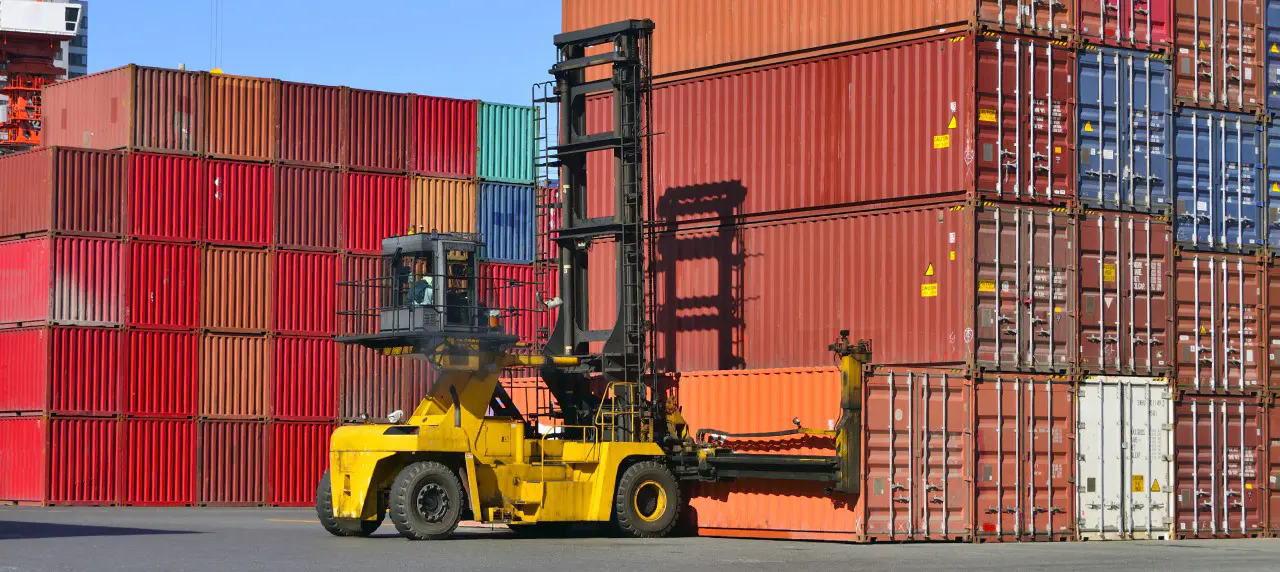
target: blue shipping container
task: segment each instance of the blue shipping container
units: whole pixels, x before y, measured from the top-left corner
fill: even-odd
[[[1262,197],[1258,187],[1261,172],[1260,155],[1262,133],[1253,116],[1184,108],[1175,115],[1175,144],[1174,155],[1176,196],[1175,211],[1175,239],[1184,247],[1201,250],[1249,251],[1258,247],[1263,217]]]
[[[1266,94],[1265,105],[1268,111],[1273,114],[1280,113],[1280,0],[1267,0],[1265,10],[1265,43],[1266,73],[1265,84]]]
[[[1129,50],[1091,47],[1078,53],[1078,143],[1079,147],[1078,196],[1082,203],[1092,207],[1147,212],[1165,212],[1169,206],[1169,175],[1170,161],[1168,145],[1171,119],[1171,69],[1167,60],[1154,54]]]
[[[1280,125],[1274,125],[1267,126],[1265,152],[1265,172],[1263,178],[1263,185],[1264,189],[1260,194],[1265,197],[1264,202],[1266,220],[1265,224],[1266,244],[1271,247],[1280,247]]]
[[[478,229],[485,244],[483,259],[496,262],[527,264],[535,260],[535,215],[534,210],[535,192],[533,186],[497,183],[481,183],[479,187]]]

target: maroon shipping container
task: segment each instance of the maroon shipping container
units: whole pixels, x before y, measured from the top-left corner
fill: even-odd
[[[1076,429],[1074,391],[1069,379],[1015,374],[991,374],[974,386],[976,503],[972,512],[976,519],[975,533],[980,540],[1073,540],[1075,533],[1075,475],[1076,458],[1074,436]]]
[[[201,336],[201,345],[199,353],[201,363],[200,380],[199,416],[227,419],[265,419],[268,414],[268,390],[271,378],[271,340],[264,336],[226,335],[206,334]]]
[[[1264,306],[1266,325],[1263,331],[1266,339],[1266,359],[1264,363],[1265,371],[1263,375],[1265,385],[1271,389],[1280,389],[1280,266],[1273,261],[1267,268]],[[1280,425],[1277,425],[1276,438],[1280,440]],[[1280,479],[1276,483],[1277,491],[1280,492]],[[1276,457],[1276,463],[1280,465],[1280,457]],[[1280,521],[1280,513],[1275,517]]]
[[[0,480],[0,501],[61,505],[108,505],[117,503],[118,493],[119,422],[113,418],[90,418],[0,417],[0,472],[6,476]]]
[[[269,330],[271,317],[270,309],[272,270],[269,251],[264,250],[217,247],[205,248],[202,272],[201,323],[204,328],[217,331],[247,333],[265,332]]]
[[[409,146],[411,137],[409,132],[413,110],[412,95],[351,89],[348,92],[348,145],[346,166],[356,169],[401,172],[408,170],[410,159]]]
[[[313,507],[315,502],[315,492],[321,476],[328,468],[329,440],[334,427],[333,423],[273,423],[268,426],[269,437],[268,444],[269,467],[268,488],[268,503],[273,506]]]
[[[336,251],[340,248],[339,231],[341,191],[345,177],[337,170],[284,166],[275,166],[274,245],[283,248],[302,250]]]
[[[1113,2],[1106,0],[1077,0],[1077,31],[1080,38],[1089,43],[1151,51],[1168,50],[1173,35],[1170,26],[1174,0],[1120,0]]]
[[[266,459],[266,424],[261,422],[207,420],[197,423],[197,503],[206,506],[257,506],[265,503]]]
[[[337,330],[339,335],[374,333],[378,331],[379,325],[376,316],[356,316],[353,312],[367,312],[369,308],[381,307],[378,289],[368,287],[375,280],[388,274],[384,269],[384,264],[379,256],[354,255],[343,254],[340,263],[338,298]]]
[[[345,162],[347,134],[346,116],[348,88],[281,81],[279,160],[285,163],[336,167]]]
[[[1197,391],[1255,391],[1259,389],[1264,348],[1260,338],[1263,268],[1256,257],[1238,255],[1184,252],[1175,260],[1175,330],[1177,334],[1176,377],[1178,386]]]
[[[48,231],[81,235],[118,236],[124,232],[124,201],[126,177],[124,155],[118,152],[85,150],[68,148],[44,148],[0,158],[0,237],[25,235]]]
[[[335,333],[336,323],[337,293],[339,254],[287,251],[276,251],[274,258],[275,269],[273,306],[275,313],[275,330],[286,334],[314,336],[331,336]]]
[[[1231,537],[1255,537],[1264,532],[1265,521],[1262,513],[1268,485],[1264,469],[1258,470],[1265,461],[1263,435],[1267,420],[1266,413],[1255,398],[1239,396],[1185,396],[1174,405],[1174,455],[1176,516],[1175,535],[1179,538]]]
[[[206,169],[204,238],[211,243],[218,244],[250,246],[269,246],[272,239],[272,175],[270,166],[250,163],[226,161],[209,161]]]
[[[188,506],[194,504],[196,455],[195,421],[176,419],[127,419],[122,422],[121,490],[120,503],[134,506]]]
[[[205,206],[204,193],[206,163],[197,158],[154,154],[134,153],[129,156],[129,193],[128,197],[129,233],[131,237],[152,240],[191,242],[200,240],[203,236]]]
[[[930,196],[958,195],[1033,202],[1067,203],[1074,197],[1076,160],[1074,146],[1075,53],[1068,47],[1044,40],[968,34],[843,53],[822,58],[674,83],[653,90],[653,132],[664,134],[653,139],[653,174],[657,217],[667,221],[738,218],[747,215]],[[589,216],[612,215],[612,154],[592,152],[588,159]],[[613,128],[609,99],[595,98],[588,103],[587,132],[596,133]]]
[[[357,345],[343,344],[338,348],[339,362],[338,417],[345,421],[360,421],[362,416],[375,420],[384,420],[390,412],[399,410],[411,415],[435,378],[434,370],[428,363],[403,357],[385,356],[378,352]]]
[[[124,414],[154,417],[189,417],[196,415],[198,390],[199,338],[195,332],[131,330],[126,333],[126,376],[124,406]]]
[[[478,268],[479,278],[479,299],[482,306],[499,311],[502,325],[507,333],[517,335],[522,343],[532,344],[547,340],[551,329],[550,314],[543,301],[552,299],[550,282],[559,278],[558,273],[552,272],[542,278],[544,284],[538,285],[539,277],[534,266],[524,264],[480,263]]]
[[[473,100],[463,100],[426,96],[414,96],[414,116],[413,139],[414,160],[411,170],[426,175],[461,178],[474,178],[476,174],[478,113],[478,103]]]
[[[386,237],[404,235],[409,229],[409,177],[405,176],[358,173],[349,173],[342,206],[344,223],[342,228],[343,248],[348,251],[367,253],[381,253],[381,240]]]
[[[850,329],[852,337],[872,340],[877,364],[969,364],[992,370],[1061,372],[1072,368],[1076,353],[1075,221],[1072,216],[1045,207],[938,204],[677,231],[658,235],[652,265],[656,274],[655,324],[659,365],[668,371],[815,366],[832,363],[827,347],[839,330]],[[613,246],[601,243],[592,248],[590,272],[591,328],[606,327],[614,317]],[[890,245],[895,248],[845,248],[838,257],[829,256],[835,245]]]
[[[117,329],[70,327],[41,327],[0,330],[0,412],[13,412],[103,415],[119,414],[121,410],[120,393],[124,362],[121,332]]]
[[[1263,17],[1258,0],[1238,0],[1230,5],[1212,0],[1174,0],[1174,54],[1175,58],[1173,92],[1176,101],[1195,107],[1205,107],[1243,111],[1253,111],[1263,106],[1265,101],[1265,63]]]
[[[125,149],[184,154],[200,154],[205,150],[207,115],[207,74],[203,73],[129,65],[54,84],[45,88],[43,98],[42,143],[47,146],[75,146],[99,149]]]
[[[332,420],[337,418],[337,343],[330,339],[287,337],[282,336],[274,339],[271,395],[272,407],[272,418],[292,420]]]
[[[131,326],[151,328],[188,330],[197,328],[199,315],[200,251],[196,245],[132,241],[128,245],[128,292],[126,310],[126,323]]]
[[[1268,535],[1274,538],[1280,535],[1280,407],[1274,406],[1274,395],[1271,402],[1266,408],[1267,424],[1265,441],[1266,445],[1266,476],[1268,483],[1266,490],[1266,510]]]
[[[125,286],[125,274],[122,267],[123,244],[120,240],[58,236],[48,236],[0,243],[0,298],[0,325],[49,323],[75,325],[119,325],[124,317],[122,310]]]
[[[1170,285],[1172,242],[1171,228],[1166,219],[1136,214],[1107,213],[1092,211],[1084,214],[1079,224],[1080,344],[1079,365],[1088,372],[1120,373],[1140,375],[1160,375],[1168,372],[1173,363],[1173,356],[1169,354],[1170,303],[1172,292]]]

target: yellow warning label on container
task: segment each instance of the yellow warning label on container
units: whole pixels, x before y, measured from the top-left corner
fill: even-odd
[[[1153,479],[1152,484],[1150,490],[1150,492],[1161,492],[1161,488],[1160,485],[1156,479]]]
[[[1274,43],[1271,45],[1270,52],[1273,53],[1280,54],[1280,45]]]
[[[1202,40],[1201,40],[1198,45],[1199,49],[1206,49],[1206,43]]]
[[[1246,483],[1245,487],[1247,491],[1248,490],[1252,490],[1253,488],[1253,487],[1252,483]]]
[[[950,134],[945,135],[940,135],[934,136],[933,141],[933,148],[936,149],[950,148]]]
[[[1280,183],[1273,182],[1271,186],[1270,191],[1274,193],[1280,193]]]
[[[978,292],[996,292],[996,280],[979,280],[978,285]]]
[[[949,251],[949,260],[954,261],[956,258],[956,251],[952,250],[953,251]]]
[[[938,283],[925,283],[921,285],[921,297],[938,297]]]
[[[955,129],[957,126],[957,122],[956,117],[952,116],[948,124],[948,129]]]
[[[1104,263],[1102,270],[1104,282],[1115,282],[1116,278],[1116,268],[1114,263]]]
[[[1199,332],[1200,335],[1207,335],[1207,327],[1205,326],[1201,326]]]
[[[1084,132],[1094,132],[1094,129],[1091,122],[1086,122],[1084,126]]]
[[[1055,146],[1054,148],[1055,154],[1061,154],[1062,152],[1062,147],[1058,146]]]
[[[1054,313],[1061,313],[1063,312],[1063,308],[1061,307],[1055,306],[1054,309]]]
[[[935,272],[934,267],[931,263],[929,263],[925,271],[925,276],[934,276]]]
[[[978,116],[978,120],[981,122],[998,122],[997,111],[994,109],[979,109]]]
[[[1144,476],[1139,474],[1132,475],[1132,484],[1131,491],[1137,493],[1146,492],[1145,481]]]

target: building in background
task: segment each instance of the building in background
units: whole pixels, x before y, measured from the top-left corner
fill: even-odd
[[[88,0],[67,0],[80,6],[80,26],[76,35],[72,40],[62,42],[62,46],[55,59],[54,65],[67,71],[58,79],[70,79],[87,75],[88,71]]]

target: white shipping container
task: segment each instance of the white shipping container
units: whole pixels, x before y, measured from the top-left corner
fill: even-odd
[[[1076,399],[1078,427],[1076,476],[1079,537],[1084,540],[1167,539],[1172,531],[1172,437],[1173,415],[1170,386],[1166,377],[1094,376],[1085,378],[1079,387]]]

